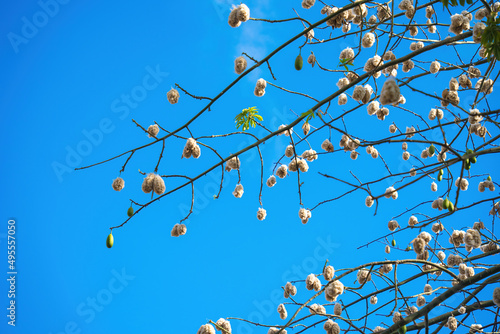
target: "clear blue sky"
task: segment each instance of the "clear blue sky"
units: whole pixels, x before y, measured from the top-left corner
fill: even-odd
[[[0,333],[129,333],[140,332],[193,333],[209,319],[233,316],[261,322],[281,324],[275,307],[284,300],[280,288],[286,281],[304,279],[310,272],[320,273],[326,258],[338,269],[385,258],[381,243],[356,251],[357,247],[387,232],[386,223],[395,213],[399,213],[410,198],[435,199],[428,182],[401,192],[399,201],[382,201],[377,217],[364,204],[365,193],[355,193],[336,203],[319,207],[308,224],[302,226],[297,214],[299,207],[295,174],[264,191],[263,201],[269,217],[263,222],[257,221],[260,164],[255,150],[242,156],[242,181],[246,192],[241,200],[230,195],[238,179],[234,171],[226,175],[221,199],[212,199],[218,188],[220,168],[195,184],[196,194],[195,213],[189,218],[187,235],[172,239],[170,228],[182,218],[190,202],[190,188],[157,202],[114,233],[116,243],[111,250],[104,247],[109,228],[124,222],[130,198],[143,203],[150,197],[139,190],[143,178],[136,170],[153,171],[160,148],[158,144],[134,155],[122,176],[127,184],[119,194],[111,189],[111,181],[118,176],[124,158],[84,171],[73,171],[74,167],[86,166],[150,141],[132,122],[132,118],[146,127],[154,121],[171,130],[183,124],[206,104],[181,95],[179,105],[169,105],[165,94],[176,82],[195,95],[214,96],[235,78],[233,61],[243,50],[260,59],[302,28],[299,21],[275,26],[251,21],[234,30],[226,23],[231,3],[225,0],[192,2],[148,1],[136,5],[122,2],[29,1],[13,4],[4,0],[0,23],[1,87],[0,98],[3,119],[0,134],[2,164],[0,182],[2,195],[0,240],[2,277],[6,276],[6,238],[8,218],[16,219],[17,256],[16,329],[6,325],[7,286],[4,278],[0,284]],[[191,128],[195,136],[234,131],[233,117],[245,107],[257,106],[271,130],[296,118],[290,110],[300,114],[312,105],[308,100],[288,95],[269,86],[261,99],[252,94],[257,78],[272,79],[265,67],[246,77]],[[380,164],[371,169],[372,159],[363,152],[358,161],[351,161],[345,153],[322,157],[311,164],[302,191],[306,208],[349,188],[317,176],[317,172],[335,173],[346,178],[350,169],[357,170],[361,177],[386,173]],[[302,40],[270,62],[281,85],[292,90],[300,90],[321,100],[335,91],[339,75],[329,75],[305,64],[301,73],[292,68]],[[184,141],[174,140],[168,143],[159,173],[195,176],[217,158],[204,148],[200,160],[180,159]],[[290,6],[266,1],[247,1],[253,17],[284,18],[295,16]],[[340,50],[355,43],[353,38],[313,49],[323,66],[336,67]],[[288,143],[284,136],[262,145],[265,179]],[[367,117],[364,106],[358,111],[360,135],[371,139],[391,124]],[[227,157],[250,142],[246,135],[228,140],[205,141]],[[427,102],[423,115],[436,103],[404,91],[410,109]],[[486,204],[481,215],[468,212],[456,226],[462,228],[487,215]],[[296,0],[295,9],[312,20],[320,18],[318,3],[308,14]],[[490,168],[500,160],[487,157],[476,173],[494,173]],[[393,110],[389,120],[405,126],[413,121]],[[234,321],[233,330],[240,333],[257,333],[256,329]],[[464,196],[469,201],[481,198],[475,182]],[[317,151],[328,134],[322,133],[309,141]],[[398,153],[388,160],[407,171],[410,165],[397,165],[402,151],[393,150]],[[437,92],[449,81],[449,75],[433,83]],[[306,300],[311,293],[299,286],[299,300]],[[336,133],[331,140],[337,149],[339,137]],[[402,255],[395,251],[386,258],[396,258]],[[419,154],[422,148],[415,145],[412,153]],[[256,129],[251,132],[260,136],[266,132]],[[304,47],[304,60],[312,48]],[[373,50],[363,54],[363,59],[374,54]],[[166,189],[180,182],[171,180]],[[412,241],[409,235],[402,243]]]

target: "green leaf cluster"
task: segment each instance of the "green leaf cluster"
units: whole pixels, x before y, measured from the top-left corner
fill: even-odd
[[[493,55],[496,59],[500,59],[500,17],[495,18],[496,13],[492,13],[488,18],[486,23],[486,27],[481,36],[481,44],[485,50],[485,56],[490,60]]]
[[[466,2],[468,5],[472,5],[473,4],[473,0],[459,0],[457,3],[457,0],[440,0],[442,3],[444,8],[448,8],[449,3],[452,7],[457,6],[458,6],[459,3],[461,6],[465,6]]]
[[[349,72],[349,67],[347,66],[352,66],[354,65],[351,59],[343,58],[345,59],[341,59],[338,66],[339,67],[343,66],[347,72],[348,70]]]
[[[310,109],[307,111],[302,113],[301,116],[301,117],[305,117],[305,122],[308,123],[311,119],[315,117],[315,112],[311,109]]]
[[[247,108],[242,110],[242,112],[238,114],[235,118],[236,128],[242,128],[242,132],[247,130],[251,127],[249,126],[255,127],[256,125],[256,120],[260,121],[264,121],[263,120],[262,116],[258,114],[258,110],[255,106],[253,107]]]

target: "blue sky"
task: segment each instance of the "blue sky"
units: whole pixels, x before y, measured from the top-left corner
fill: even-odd
[[[400,201],[382,201],[377,216],[363,204],[366,195],[358,192],[336,203],[319,207],[308,224],[303,226],[297,216],[299,207],[295,174],[270,189],[264,187],[263,202],[269,216],[262,222],[256,220],[260,174],[259,158],[254,150],[241,156],[244,197],[236,200],[231,194],[238,180],[236,172],[226,173],[221,199],[213,200],[220,183],[220,168],[195,184],[195,211],[187,222],[188,234],[177,239],[170,236],[171,227],[183,218],[191,199],[188,187],[154,204],[114,233],[116,245],[110,250],[104,246],[109,227],[123,223],[131,198],[142,203],[150,198],[139,190],[143,177],[136,170],[148,172],[155,167],[160,148],[157,144],[135,154],[122,176],[127,184],[119,194],[110,188],[125,160],[121,158],[81,172],[72,169],[95,163],[150,141],[131,119],[146,127],[154,121],[171,130],[180,126],[206,105],[181,93],[180,102],[170,106],[164,94],[177,83],[195,95],[214,96],[235,78],[233,61],[244,51],[259,59],[302,29],[298,22],[276,25],[248,21],[236,30],[227,25],[230,4],[227,0],[192,2],[150,1],[136,5],[120,2],[41,2],[6,3],[0,20],[2,69],[0,97],[3,119],[0,137],[3,160],[0,184],[4,192],[0,238],[2,269],[6,273],[5,249],[8,218],[16,219],[17,259],[17,328],[5,325],[6,281],[1,282],[1,333],[125,333],[152,330],[156,332],[195,332],[206,320],[232,316],[281,325],[275,307],[284,301],[280,287],[289,280],[303,280],[310,272],[320,273],[327,257],[335,268],[345,268],[373,260],[398,258],[402,253],[385,254],[380,243],[356,251],[357,247],[387,232],[387,220],[404,209],[408,200],[417,198],[434,199],[429,180],[400,193]],[[244,108],[257,105],[270,130],[289,122],[312,105],[309,101],[268,87],[262,99],[252,95],[257,78],[272,80],[265,66],[241,81],[191,127],[197,137],[234,131],[233,117]],[[341,152],[313,161],[302,188],[304,206],[310,207],[349,188],[317,176],[317,172],[337,173],[341,177],[349,177],[348,170],[356,170],[362,178],[385,173],[379,164],[371,168],[372,159],[363,153],[356,162]],[[338,78],[305,64],[301,73],[292,68],[302,40],[276,56],[271,63],[281,85],[292,90],[300,90],[321,100],[335,91]],[[206,148],[199,160],[180,159],[184,141],[174,139],[167,145],[160,173],[197,175],[216,159]],[[253,17],[284,18],[294,16],[292,9],[270,1],[247,1]],[[313,49],[322,65],[336,67],[339,52],[355,40],[351,38],[332,45],[303,48],[304,59]],[[283,135],[262,145],[265,179],[289,143]],[[351,123],[361,135],[371,139],[381,131],[387,131],[389,124],[368,117],[362,106],[359,120]],[[245,135],[228,140],[205,140],[225,157],[251,143]],[[427,103],[423,116],[436,102],[404,92],[408,110]],[[488,206],[484,205],[481,213],[465,212],[456,228],[470,225],[480,217],[487,219]],[[497,157],[485,157],[476,168],[477,174],[493,173],[492,167],[499,162]],[[487,196],[477,193],[477,181],[463,197],[466,203]],[[297,0],[296,10],[313,21],[322,17],[316,7],[314,13],[303,10]],[[413,121],[395,109],[390,120],[402,125]],[[254,327],[235,322],[232,327],[242,333],[257,333]],[[387,160],[403,170],[411,165],[399,163],[401,150]],[[437,93],[448,83],[449,75],[433,81]],[[327,132],[309,139],[317,151]],[[304,301],[311,294],[301,285],[298,296]],[[266,131],[255,128],[251,132],[261,137]],[[337,149],[339,137],[336,133],[331,140]],[[180,184],[180,180],[167,182],[167,188]],[[373,50],[363,54],[363,60],[373,55]],[[401,240],[403,244],[412,240],[409,234]],[[412,153],[418,155],[422,148],[415,146]],[[379,192],[391,185],[381,184]]]

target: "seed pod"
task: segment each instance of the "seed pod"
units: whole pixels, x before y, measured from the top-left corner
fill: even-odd
[[[428,150],[431,156],[435,153],[435,149],[434,145],[432,145],[428,148],[430,149]]]
[[[443,202],[442,206],[444,210],[445,209],[448,209],[450,202],[447,197]]]
[[[301,55],[300,54],[296,57],[295,64],[295,69],[297,70],[301,70],[303,65],[303,59]]]
[[[106,246],[109,248],[111,248],[113,246],[114,242],[114,238],[112,234],[113,233],[110,233],[107,238],[106,242]]]
[[[131,206],[130,206],[127,212],[128,217],[131,217],[134,213],[133,207]]]
[[[487,180],[491,182],[492,180],[491,176],[488,176]]]
[[[450,200],[448,207],[449,212],[453,212],[454,210],[454,205]]]
[[[402,327],[398,329],[398,333],[401,334],[405,334],[407,330],[406,325],[403,325]]]
[[[442,175],[438,175],[437,179],[438,181],[442,181]]]
[[[396,242],[394,238],[392,241],[392,246],[395,247],[396,246]]]
[[[442,169],[440,169],[438,173],[438,175],[443,175],[444,173]]]

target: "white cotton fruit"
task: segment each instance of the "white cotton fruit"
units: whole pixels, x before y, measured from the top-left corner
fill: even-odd
[[[236,198],[241,198],[244,192],[244,188],[243,188],[242,184],[237,184],[233,192],[233,196]]]
[[[283,124],[278,127],[278,131],[282,131],[277,135],[284,135],[288,137],[292,132],[293,134],[293,127],[286,130],[283,130],[288,126],[284,124]]]
[[[417,298],[417,302],[416,302],[418,307],[423,307],[426,303],[425,297],[423,296],[418,296]]]
[[[166,188],[165,185],[163,178],[159,175],[155,175],[153,182],[153,188],[154,192],[158,195],[160,195],[164,193]]]
[[[480,69],[476,68],[470,65],[467,72],[470,78],[479,78],[481,76],[481,72]]]
[[[392,134],[396,133],[397,129],[397,126],[395,124],[391,124],[389,127],[389,132]]]
[[[343,77],[338,80],[337,84],[336,84],[339,89],[341,89],[349,84],[349,79],[345,77]]]
[[[300,208],[298,213],[299,217],[301,220],[302,224],[306,224],[311,217],[312,215],[310,211],[304,208]]]
[[[159,132],[159,126],[156,124],[152,125],[150,125],[147,130],[148,136],[149,138],[154,137],[156,137]]]
[[[273,187],[276,183],[276,177],[273,175],[272,175],[267,179],[266,184],[269,187]]]
[[[246,59],[242,56],[235,58],[234,67],[234,69],[237,74],[241,74],[242,73],[246,70],[247,64],[247,63]]]
[[[120,191],[124,188],[125,182],[123,178],[119,177],[115,179],[114,179],[112,183],[112,188],[116,191]]]
[[[426,7],[426,13],[425,15],[427,19],[429,19],[433,16],[435,12],[432,6],[431,7],[430,5]]]
[[[374,203],[374,201],[372,197],[373,196],[367,196],[365,200],[365,204],[367,207],[371,207]]]
[[[287,311],[284,304],[280,304],[277,309],[277,310],[279,314],[281,319],[284,320],[287,318]]]
[[[372,47],[375,41],[375,36],[373,33],[369,32],[367,34],[366,32],[362,39],[362,44],[363,48],[368,48]]]
[[[356,160],[358,158],[359,154],[359,153],[355,151],[351,151],[350,153],[350,157],[352,160]]]
[[[202,325],[197,332],[197,334],[215,334],[216,332],[214,327],[210,324],[204,324],[206,325]]]
[[[262,78],[261,78],[257,80],[256,85],[256,89],[262,90],[260,89],[265,89],[267,85],[267,82]]]
[[[339,95],[338,100],[338,105],[345,105],[347,102],[347,95],[344,93],[343,93]]]
[[[278,332],[282,334],[287,334],[287,330],[286,329],[282,329],[274,327],[270,327],[267,333],[268,334],[278,334]]]
[[[175,224],[172,229],[171,232],[171,236],[176,237],[178,237],[182,235],[185,235],[187,231],[187,229],[186,225],[182,224]]]
[[[333,152],[334,150],[333,144],[327,139],[325,139],[322,144],[321,147],[321,148],[327,152]]]
[[[239,170],[241,164],[240,159],[236,156],[234,157],[233,157],[226,162],[226,171],[237,170]]]
[[[491,79],[484,80],[481,78],[476,82],[475,89],[480,91],[481,93],[490,94],[493,92],[493,80]]]
[[[186,142],[185,146],[183,150],[183,154],[182,156],[186,158],[190,158],[192,156],[196,159],[200,157],[201,153],[200,147],[198,145],[195,139],[191,138],[188,138]]]
[[[222,334],[230,334],[232,331],[231,327],[230,322],[223,318],[221,318],[216,322],[216,326],[218,330],[221,330]]]
[[[307,150],[306,150],[302,153],[301,157],[306,160],[310,162],[311,162],[317,159],[318,157],[317,153],[315,150],[311,149]]]
[[[307,59],[307,63],[311,64],[311,65],[313,68],[316,62],[316,58],[313,52],[311,50],[311,54],[310,54]]]
[[[431,191],[436,192],[438,188],[436,183],[434,182],[432,182],[431,185]]]
[[[307,136],[308,132],[309,134],[310,128],[310,124],[307,122],[303,124],[302,129],[305,136]]]
[[[460,14],[455,14],[451,16],[451,23],[449,29],[449,31],[454,33],[456,35],[462,34],[463,30],[467,30],[470,28],[470,24],[469,19]]]
[[[319,291],[321,288],[321,283],[317,277],[313,274],[312,273],[308,275],[306,279],[306,287],[308,290],[312,290]]]
[[[289,298],[289,296],[295,296],[297,292],[297,288],[289,282],[287,282],[284,289],[284,296],[285,298]]]
[[[388,223],[388,227],[391,232],[396,230],[399,226],[398,222],[395,220],[390,220]]]
[[[468,229],[466,233],[464,234],[463,241],[465,245],[470,246],[474,248],[479,248],[481,245],[481,236],[478,230],[474,229]]]
[[[342,314],[342,305],[339,303],[335,303],[334,310],[334,315],[339,316]]]
[[[276,171],[276,176],[277,176],[282,179],[286,177],[288,174],[287,169],[288,171],[288,169],[286,165],[281,165]]]
[[[285,150],[285,155],[286,157],[291,158],[293,155],[294,157],[294,149],[293,145],[288,145]]]
[[[315,0],[303,0],[302,3],[302,7],[305,9],[309,9],[315,4]]]
[[[441,66],[439,62],[437,61],[433,61],[430,66],[430,72],[433,74],[437,73],[438,71],[439,73],[440,66]]]
[[[376,114],[379,109],[380,109],[380,105],[378,101],[373,101],[369,103],[367,107],[367,111],[370,116]]]
[[[404,151],[402,156],[403,160],[407,161],[407,159],[408,161],[410,157],[410,153],[408,151]]]
[[[326,265],[323,271],[323,276],[325,280],[329,281],[333,278],[335,271],[333,267],[334,266],[328,265],[327,267]]]
[[[449,239],[449,241],[453,246],[458,247],[463,243],[465,235],[465,232],[460,230],[454,230],[451,235]]]
[[[265,209],[261,208],[259,208],[257,212],[257,219],[261,221],[262,221],[266,218],[267,214]]]
[[[354,58],[355,54],[353,49],[349,47],[348,47],[341,51],[339,58],[341,60],[351,60]]]
[[[143,181],[142,186],[142,191],[145,193],[150,193],[152,190],[153,192],[153,182],[155,178],[155,174],[153,173],[149,173]]]
[[[359,269],[357,273],[357,279],[360,284],[364,284],[367,282],[371,281],[371,274],[369,270],[365,269]]]
[[[394,78],[390,76],[385,82],[382,88],[382,89],[379,100],[382,105],[386,105],[395,103],[399,101],[400,95],[400,91],[399,87],[396,83]]]
[[[417,217],[416,217],[412,215],[409,219],[408,224],[410,226],[414,226],[414,225],[418,224],[418,220]]]
[[[385,247],[385,253],[390,254],[390,247],[391,246],[387,245]]]
[[[424,46],[423,42],[412,42],[410,45],[410,50],[412,51],[416,51],[424,47]]]
[[[178,103],[179,97],[179,93],[176,89],[172,88],[171,89],[171,90],[167,92],[167,97],[168,101],[172,104],[174,104]]]
[[[241,25],[241,21],[239,20],[238,15],[239,9],[238,11],[237,7],[233,6],[233,8],[230,13],[228,19],[228,23],[231,27],[235,28],[240,26]]]
[[[500,307],[500,287],[497,287],[493,290],[492,299],[494,303],[497,307]]]
[[[331,302],[336,301],[338,296],[344,293],[344,285],[339,281],[337,280],[327,286],[325,290],[325,297],[327,301]]]

